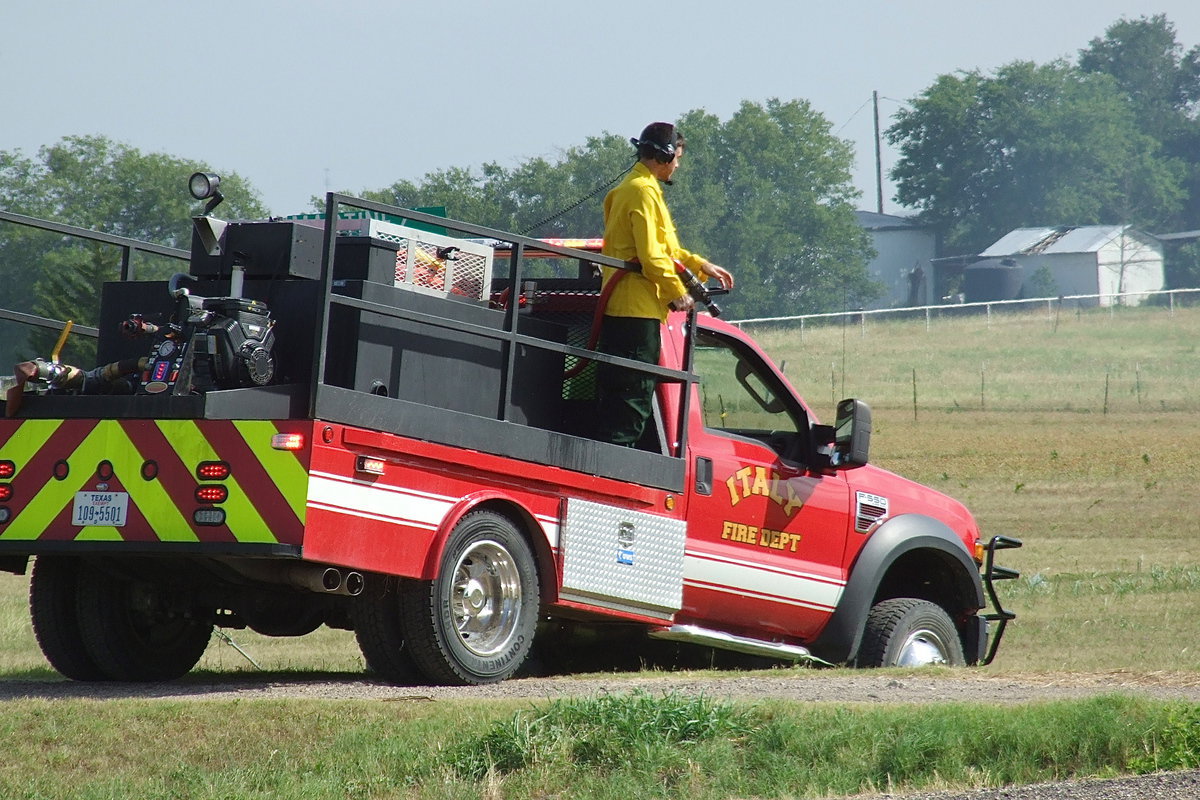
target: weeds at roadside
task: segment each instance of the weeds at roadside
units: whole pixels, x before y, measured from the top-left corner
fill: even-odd
[[[904,707],[767,705],[731,706],[696,698],[638,693],[565,701],[515,713],[450,751],[452,773],[477,786],[504,787],[498,796],[517,796],[534,785],[552,794],[572,786],[570,797],[623,798],[632,790],[642,797],[720,798],[730,796],[830,796],[861,792],[1006,785],[1085,776],[1110,776],[1148,765],[1146,769],[1188,767],[1200,756],[1200,708],[1109,696],[1081,702],[1047,703],[1011,708],[949,704],[926,707],[919,715]]]
[[[1183,706],[1170,711],[1166,723],[1159,731],[1148,736],[1145,754],[1132,758],[1130,766],[1134,772],[1141,774],[1162,770],[1200,769],[1200,708],[1193,706]]]
[[[508,773],[540,763],[562,760],[590,767],[614,767],[628,760],[631,748],[650,760],[660,760],[669,753],[717,738],[737,739],[752,731],[749,714],[705,697],[671,693],[658,697],[640,690],[627,695],[604,694],[591,698],[558,700],[529,712],[517,712],[511,718],[494,724],[484,735],[462,745],[451,761],[457,773],[478,780],[491,771]]]

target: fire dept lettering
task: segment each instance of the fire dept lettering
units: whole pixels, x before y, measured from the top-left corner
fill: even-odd
[[[801,539],[801,534],[765,528],[760,528],[742,523],[727,520],[723,522],[722,539],[771,549],[795,552]]]
[[[748,497],[758,495],[767,497],[781,507],[786,515],[790,517],[797,510],[802,507],[803,502],[790,482],[781,479],[777,472],[769,471],[764,466],[747,466],[738,470],[725,481],[730,494],[731,506],[737,506],[739,502]]]

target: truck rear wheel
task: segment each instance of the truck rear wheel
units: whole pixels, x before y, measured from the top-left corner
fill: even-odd
[[[105,675],[88,652],[82,635],[77,614],[78,572],[78,559],[39,555],[34,564],[31,576],[29,598],[32,626],[40,648],[52,667],[68,679],[79,681],[95,681],[105,679]]]
[[[421,673],[414,664],[405,641],[400,606],[403,597],[390,588],[383,595],[376,597],[363,596],[355,599],[352,613],[355,636],[370,672],[393,684],[404,685],[421,682]]]
[[[437,578],[432,581],[414,581],[406,584],[401,605],[404,629],[411,657],[428,678],[437,683],[466,685],[498,682],[512,675],[528,656],[533,640],[540,602],[538,574],[532,549],[510,519],[489,511],[475,511],[464,517],[451,533],[442,556]]]
[[[126,579],[94,567],[80,572],[77,612],[82,635],[88,651],[107,679],[121,681],[160,681],[178,678],[190,671],[203,655],[212,633],[212,614],[203,609],[179,603],[177,595],[160,584]]]
[[[903,666],[908,667],[938,665],[961,666],[965,664],[961,640],[953,622],[941,607],[929,601],[913,598],[896,598],[883,601],[873,606],[868,616],[857,660],[858,666],[875,667]]]

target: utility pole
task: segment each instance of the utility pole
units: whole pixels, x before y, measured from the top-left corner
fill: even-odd
[[[874,125],[876,182],[877,188],[877,213],[883,214],[883,199],[881,153],[881,147],[879,113],[879,99],[878,92],[876,89],[873,93],[873,103]]]

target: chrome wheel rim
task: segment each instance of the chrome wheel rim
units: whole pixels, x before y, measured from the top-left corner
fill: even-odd
[[[945,664],[949,663],[948,649],[942,638],[932,631],[926,629],[913,632],[905,640],[899,651],[896,664],[905,667],[915,667]]]
[[[450,603],[455,628],[460,642],[465,648],[478,657],[491,657],[506,649],[518,625],[522,595],[520,576],[516,563],[506,548],[495,540],[484,540],[473,544],[460,556],[454,567]]]

